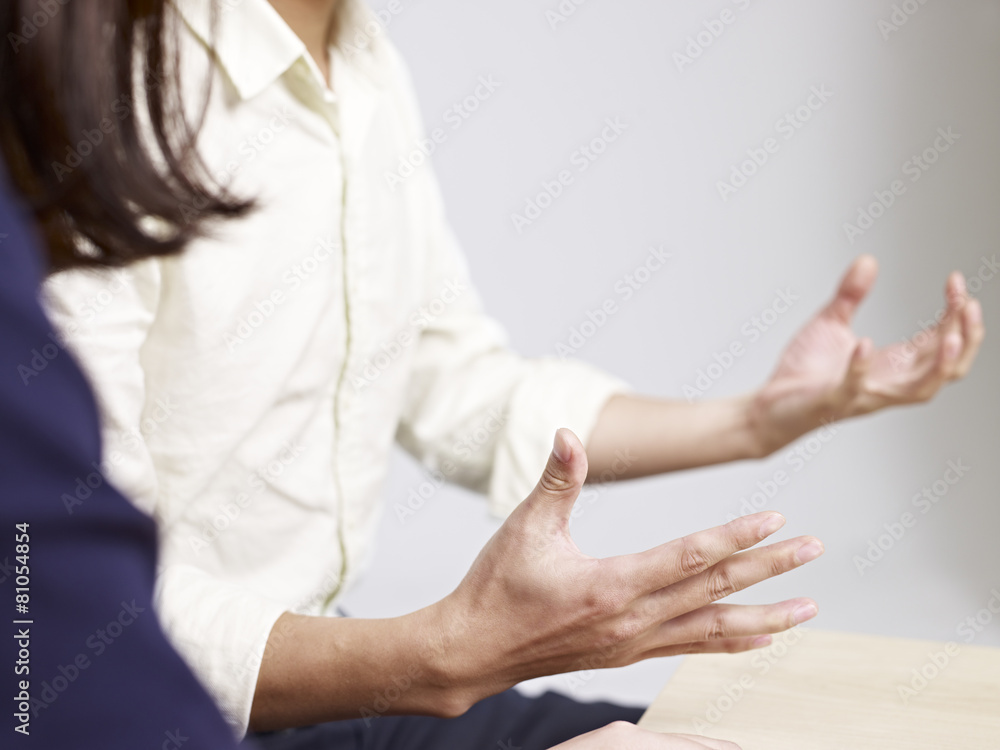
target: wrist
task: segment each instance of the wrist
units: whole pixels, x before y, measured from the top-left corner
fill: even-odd
[[[480,700],[491,694],[481,686],[483,674],[487,672],[473,659],[474,649],[467,648],[470,629],[468,619],[458,614],[444,600],[408,616],[407,630],[412,636],[410,648],[415,653],[426,702],[423,712],[443,718],[454,718],[465,713]]]
[[[773,423],[772,414],[765,394],[762,390],[758,390],[745,399],[743,406],[744,412],[743,422],[746,435],[749,457],[757,459],[767,458],[791,441],[782,437],[779,431]]]

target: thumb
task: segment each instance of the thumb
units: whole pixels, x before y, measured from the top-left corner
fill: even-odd
[[[850,323],[859,305],[867,295],[875,281],[878,270],[878,263],[872,255],[862,255],[855,260],[842,279],[839,287],[834,298],[829,305],[826,312],[846,324]]]
[[[561,515],[568,515],[581,490],[588,472],[588,464],[585,449],[578,437],[567,428],[560,428],[555,434],[552,451],[539,481],[529,497],[535,507],[551,507]]]

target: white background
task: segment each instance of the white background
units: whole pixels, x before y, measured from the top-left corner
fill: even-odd
[[[851,259],[862,252],[877,256],[882,274],[855,327],[881,346],[913,334],[943,305],[942,283],[952,268],[973,276],[1000,248],[1000,2],[929,0],[886,40],[878,24],[893,14],[892,2],[656,2],[652,0],[587,0],[554,29],[546,15],[558,2],[405,0],[387,30],[410,63],[428,130],[443,126],[448,136],[433,157],[451,217],[489,311],[508,327],[514,347],[528,355],[552,354],[604,299],[617,296],[614,284],[643,261],[651,244],[662,245],[674,256],[576,355],[623,377],[644,393],[673,397],[733,341],[749,343],[740,329],[787,287],[800,299],[711,387],[708,397],[744,393],[764,381],[788,339],[828,298]],[[1000,371],[1000,273],[979,290],[990,334],[972,375],[925,406],[900,409],[848,423],[797,473],[782,452],[769,459],[620,484],[604,491],[572,527],[580,548],[596,556],[636,551],[721,522],[740,511],[740,500],[782,468],[792,477],[768,505],[789,518],[778,538],[813,532],[825,541],[827,553],[811,565],[733,598],[756,603],[809,594],[821,605],[814,627],[965,643],[957,625],[985,607],[1000,584],[1000,456],[998,378]],[[355,617],[391,616],[425,606],[451,591],[496,525],[479,497],[446,487],[404,523],[386,512],[372,569],[344,604]],[[578,696],[649,702],[676,666],[674,659],[600,673],[577,689],[557,675],[544,683]],[[518,234],[509,218],[562,169],[574,169],[574,183],[531,225]],[[908,189],[865,235],[850,244],[842,227],[896,178]],[[770,135],[781,149],[726,202],[716,185]],[[571,154],[601,132],[606,117],[617,117],[629,127],[588,170],[577,172]],[[908,510],[918,522],[861,576],[853,559]],[[961,137],[915,184],[903,172],[904,162],[933,144],[938,129],[950,127]],[[971,470],[924,515],[911,502],[922,488],[943,477],[949,459],[964,462]],[[787,140],[775,131],[775,122],[805,103],[813,86],[832,90],[833,97]],[[736,19],[682,71],[673,56],[728,7]],[[475,91],[480,75],[502,84],[457,130],[445,119],[450,109]],[[423,479],[419,468],[400,454],[387,486],[387,509]],[[1000,646],[999,615],[975,637],[976,644]]]

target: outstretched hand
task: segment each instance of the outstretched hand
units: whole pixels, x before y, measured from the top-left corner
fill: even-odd
[[[557,431],[554,448],[539,483],[488,542],[457,589],[430,609],[433,632],[452,632],[444,665],[448,687],[464,696],[467,705],[533,677],[594,668],[626,665],[648,658],[694,652],[742,651],[767,645],[772,635],[813,617],[818,609],[810,599],[795,599],[776,604],[748,606],[716,603],[719,599],[807,563],[822,554],[822,544],[814,537],[799,537],[751,550],[785,524],[779,513],[760,513],[660,545],[646,552],[601,559],[586,556],[576,547],[569,533],[570,514],[587,475],[587,455],[575,434],[564,429]]]
[[[833,300],[808,323],[788,345],[771,379],[756,396],[754,407],[760,438],[768,450],[774,450],[829,421],[866,414],[888,406],[928,401],[947,383],[962,377],[969,372],[985,334],[980,303],[969,297],[963,277],[956,271],[949,276],[945,290],[947,308],[939,322],[908,340],[876,350],[870,338],[858,338],[850,327],[853,315],[872,287],[877,275],[877,260],[867,255],[856,259],[842,280]]]

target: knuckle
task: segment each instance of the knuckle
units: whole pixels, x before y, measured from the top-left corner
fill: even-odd
[[[725,652],[731,654],[744,652],[748,649],[744,642],[737,639],[733,639],[725,641],[724,648]]]
[[[710,601],[715,601],[726,597],[735,592],[739,588],[731,572],[724,566],[717,566],[709,573],[706,583],[706,594]]]
[[[586,604],[589,610],[599,617],[612,617],[620,614],[624,609],[625,604],[624,597],[617,591],[604,589],[597,591],[591,593]]]
[[[545,471],[542,475],[539,481],[539,486],[543,491],[553,494],[560,494],[568,491],[574,487],[572,479],[566,476],[555,474],[549,471]]]
[[[772,578],[780,575],[799,566],[796,556],[798,550],[794,547],[789,547],[783,555],[779,554],[775,554],[768,557],[765,562],[766,568],[766,578]]]
[[[613,645],[621,645],[631,642],[640,636],[644,631],[643,623],[637,618],[633,616],[623,616],[612,625],[610,633],[610,640]]]
[[[704,551],[697,546],[688,538],[684,538],[680,540],[681,546],[678,563],[680,575],[684,578],[688,578],[704,571],[708,566],[708,560]]]
[[[729,634],[729,628],[724,616],[721,612],[714,612],[705,625],[705,641],[714,641],[726,638]]]

